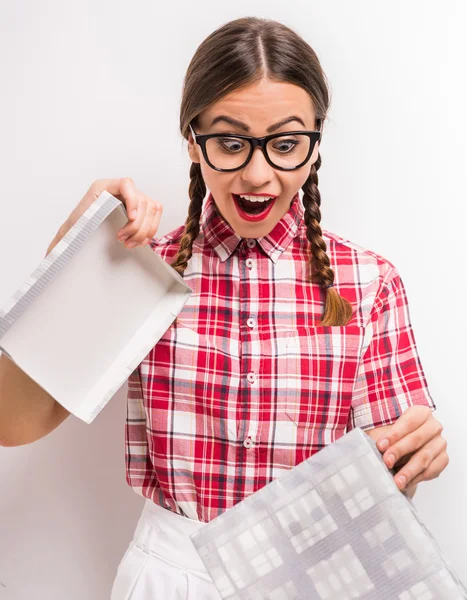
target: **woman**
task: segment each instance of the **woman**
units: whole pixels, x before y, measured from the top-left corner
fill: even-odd
[[[185,225],[159,239],[155,238],[163,207],[136,189],[131,179],[96,181],[62,228],[62,236],[104,188],[124,201],[130,219],[118,236],[128,248],[148,244],[181,274],[194,292],[172,326],[129,378],[126,435],[127,483],[147,500],[132,541],[119,566],[112,592],[112,600],[170,598],[220,598],[189,540],[190,533],[358,425],[377,441],[388,467],[400,467],[395,483],[412,497],[419,482],[437,477],[449,463],[441,425],[431,414],[436,407],[429,392],[415,344],[404,287],[396,268],[382,256],[322,229],[317,172],[321,164],[319,145],[330,104],[325,76],[314,50],[293,31],[276,21],[243,17],[218,28],[201,43],[187,69],[179,123],[191,160],[188,215]]]

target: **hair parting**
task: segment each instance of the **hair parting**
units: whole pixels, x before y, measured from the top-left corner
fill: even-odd
[[[230,92],[266,77],[276,81],[292,83],[307,91],[313,104],[318,122],[322,123],[326,117],[331,102],[326,78],[316,53],[305,40],[292,29],[279,22],[270,19],[254,17],[244,17],[226,23],[215,30],[200,44],[190,62],[184,80],[180,114],[180,130],[183,137],[188,140],[190,123],[196,127],[196,119],[203,110]],[[318,283],[326,295],[324,312],[320,324],[333,326],[346,325],[352,317],[352,305],[332,287],[326,287],[334,283],[334,272],[331,267],[321,229],[320,197],[317,172],[321,165],[321,157],[318,153],[318,160],[311,166],[310,175],[302,187],[306,233],[310,248],[310,281]],[[192,255],[193,244],[199,233],[201,212],[206,190],[199,163],[192,163],[190,170],[189,196],[190,202],[184,230],[178,251],[171,264],[176,271],[182,276]]]

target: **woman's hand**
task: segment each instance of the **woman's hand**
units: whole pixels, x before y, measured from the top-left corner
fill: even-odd
[[[439,476],[449,463],[449,457],[446,451],[447,442],[441,435],[443,428],[442,424],[434,418],[431,410],[428,406],[415,405],[408,408],[382,437],[377,440],[377,446],[384,454],[383,459],[388,468],[401,467],[395,478],[396,483],[401,490],[406,489],[410,493],[415,491],[415,487],[419,482],[431,480]]]
[[[82,199],[61,227],[56,237],[48,249],[47,254],[56,245],[104,190],[121,200],[125,206],[129,219],[127,223],[117,233],[117,238],[128,248],[132,248],[138,245],[147,245],[155,235],[159,225],[163,210],[162,204],[156,202],[140,191],[136,189],[134,182],[130,177],[118,179],[106,179],[96,180],[91,186]]]

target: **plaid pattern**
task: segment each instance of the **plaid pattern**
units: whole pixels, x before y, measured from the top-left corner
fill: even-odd
[[[234,600],[265,598],[272,600],[297,600],[301,599],[348,600],[359,598],[367,600],[459,600],[467,598],[467,591],[443,555],[436,541],[416,512],[411,501],[401,494],[384,462],[375,442],[357,427],[316,455],[306,460],[191,535],[191,539],[223,599]]]
[[[308,246],[301,199],[297,192],[288,212],[267,236],[256,239],[241,239],[217,211],[211,193],[206,199],[202,215],[200,233],[193,246],[193,255],[183,277],[193,292],[174,323],[129,378],[126,441],[127,483],[139,494],[182,515],[207,522],[355,427],[368,429],[393,423],[412,404],[426,405],[435,410],[415,344],[404,286],[396,268],[387,259],[323,229],[323,235],[334,272],[336,289],[353,305],[354,315],[346,326],[319,326],[326,294],[320,286],[308,281]],[[177,252],[183,226],[161,238],[151,241],[152,248],[169,263]]]

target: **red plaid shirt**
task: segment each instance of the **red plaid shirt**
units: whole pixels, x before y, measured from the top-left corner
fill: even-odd
[[[404,286],[396,269],[387,259],[323,229],[323,234],[339,293],[352,303],[354,315],[346,326],[319,326],[326,294],[319,285],[310,283],[308,272],[308,248],[302,201],[297,193],[290,210],[266,237],[248,240],[238,236],[218,212],[210,193],[204,204],[200,233],[193,246],[193,254],[183,278],[193,291],[178,318],[128,379],[128,408],[125,437],[127,481],[134,491],[181,515],[207,522],[355,427],[368,429],[393,423],[412,404],[426,405],[435,410],[416,348]],[[169,263],[176,254],[183,226],[151,243],[152,248]]]

